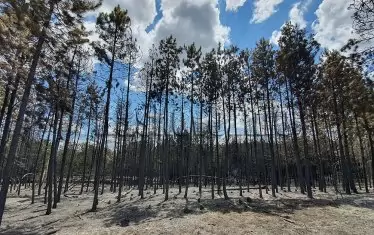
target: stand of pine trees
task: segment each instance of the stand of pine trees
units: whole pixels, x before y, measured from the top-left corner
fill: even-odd
[[[36,195],[44,195],[46,214],[50,214],[62,199],[61,195],[77,185],[81,192],[93,192],[92,212],[97,209],[98,199],[107,189],[116,194],[119,203],[125,187],[136,187],[142,199],[146,190],[163,193],[168,201],[170,187],[178,187],[187,199],[189,186],[193,185],[199,188],[200,197],[203,188],[210,188],[212,198],[221,193],[228,199],[227,187],[235,185],[241,190],[258,190],[261,198],[264,190],[276,197],[280,189],[290,191],[292,185],[312,199],[315,186],[324,193],[330,185],[338,192],[357,193],[357,186],[369,192],[374,182],[374,89],[372,80],[367,79],[363,66],[366,56],[348,57],[337,51],[321,51],[318,43],[303,29],[288,22],[282,29],[279,48],[275,49],[268,40],[260,39],[253,50],[221,45],[209,50],[193,44],[182,47],[172,35],[156,43],[149,52],[148,60],[138,69],[140,50],[131,30],[131,21],[126,10],[117,7],[110,13],[101,13],[97,19],[97,32],[101,41],[89,42],[88,33],[83,26],[83,14],[99,7],[100,1],[73,1],[61,0],[39,1],[13,1],[1,2],[0,29],[1,54],[0,71],[0,175],[1,179],[0,202],[0,223],[4,212],[7,193],[13,189],[20,193],[24,186],[32,189],[32,204]],[[92,72],[90,62],[92,55],[100,61]]]

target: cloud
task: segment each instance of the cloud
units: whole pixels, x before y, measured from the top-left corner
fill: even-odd
[[[353,11],[348,9],[349,5],[351,4],[350,1],[344,0],[324,0],[319,6],[315,13],[317,19],[313,22],[312,27],[316,39],[321,45],[323,47],[331,49],[339,49],[347,43],[349,39],[359,37],[354,32],[352,25],[352,19]]]
[[[133,0],[106,0],[108,1],[103,1],[103,3],[97,11],[90,13],[87,17],[94,20],[89,20],[84,23],[87,29],[94,33],[88,38],[92,41],[96,41],[100,39],[99,38],[95,31],[95,20],[99,13],[100,12],[110,12],[118,5],[122,8],[127,10],[129,15],[131,19],[131,27],[134,38],[136,38],[141,49],[146,50],[151,44],[151,42],[146,31],[147,27],[152,24],[157,14],[155,0],[138,0],[136,5]]]
[[[251,21],[249,22],[254,23],[261,23],[268,19],[270,16],[277,12],[277,6],[283,2],[283,0],[255,0],[254,3],[254,10]]]
[[[234,11],[234,12],[236,11],[245,4],[246,0],[226,0],[226,11]]]
[[[93,13],[93,15],[97,15],[100,12],[111,12],[118,4],[122,8],[128,10],[128,13],[131,18],[133,24],[140,25],[146,27],[152,23],[157,13],[156,8],[155,0],[137,0],[135,5],[133,0],[106,0],[96,12]]]
[[[220,12],[218,4],[218,0],[161,0],[161,9],[162,17],[149,32],[146,32],[147,27],[152,24],[157,14],[155,0],[138,0],[136,5],[133,0],[116,0],[112,1],[104,1],[103,5],[95,13],[91,14],[91,18],[95,18],[99,12],[110,12],[113,8],[119,4],[122,8],[127,9],[132,22],[132,29],[134,36],[137,40],[142,53],[142,61],[146,60],[148,56],[148,52],[153,43],[157,46],[160,40],[172,35],[176,38],[179,45],[190,44],[194,42],[199,46],[202,46],[203,50],[208,50],[216,46],[219,42],[224,43],[229,43],[230,28],[221,24],[220,19]],[[84,23],[87,28],[94,31],[96,22],[88,21]],[[94,34],[90,36],[90,40],[97,40],[98,36]]]
[[[159,41],[171,35],[177,39],[177,43],[181,46],[194,43],[202,47],[203,53],[215,47],[220,43],[227,44],[230,42],[229,36],[230,32],[230,28],[222,24],[220,20],[220,11],[218,3],[219,0],[161,0],[160,5],[160,13],[163,17],[154,23],[157,13],[155,0],[138,0],[136,5],[133,0],[116,0],[114,1],[104,1],[104,3],[97,12],[91,15],[94,20],[98,13],[103,11],[110,12],[118,3],[123,8],[127,9],[132,22],[132,30],[141,50],[141,57],[135,67],[140,68],[148,58],[149,50],[154,43],[157,48]],[[96,22],[88,21],[85,24],[87,28],[94,30]],[[89,39],[97,40],[99,36],[92,34]],[[139,79],[136,77],[134,80],[134,85],[137,84]],[[150,30],[147,28],[153,23]]]
[[[297,24],[301,28],[306,28],[307,24],[306,19],[305,21],[304,14],[307,12],[312,0],[307,0],[303,2],[298,2],[294,4],[289,12],[289,21],[293,24]],[[281,30],[274,30],[269,41],[275,45],[278,45],[278,41],[281,35]],[[285,24],[284,24],[279,28],[282,29]]]
[[[294,24],[298,24],[301,28],[305,28],[307,25],[307,23],[305,19],[304,18],[304,14],[306,13],[311,2],[311,0],[309,0],[302,2],[298,2],[294,4],[289,13],[289,17],[291,22]]]
[[[281,36],[281,32],[278,30],[274,30],[272,33],[270,40],[270,44],[271,43],[275,45],[278,45],[278,42]]]
[[[199,46],[206,50],[216,46],[219,42],[224,43],[229,43],[229,38],[230,28],[222,25],[219,18],[220,12],[217,4],[217,0],[181,0],[177,1],[173,0],[161,0],[161,6],[163,17],[149,34],[153,39],[156,44],[162,39],[172,34],[180,45],[186,44],[190,44],[194,42]]]

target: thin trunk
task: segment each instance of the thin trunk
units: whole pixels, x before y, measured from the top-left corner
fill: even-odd
[[[83,192],[84,184],[85,180],[86,168],[88,152],[89,141],[91,125],[92,106],[92,102],[90,102],[89,110],[88,121],[87,129],[86,140],[84,154],[83,168],[83,172],[81,180],[81,185],[80,194],[84,193]]]
[[[41,137],[39,146],[37,151],[37,155],[36,159],[34,163],[33,170],[32,188],[32,193],[31,204],[34,204],[35,196],[35,183],[37,171],[40,154],[40,153],[42,149],[44,138],[46,132],[48,127],[48,123],[51,115],[51,112],[49,112],[44,129]]]
[[[350,189],[355,193],[358,193],[354,181],[354,177],[353,170],[349,149],[348,136],[347,132],[346,121],[345,108],[343,102],[341,104],[342,125],[343,133],[344,145],[344,149],[346,156],[347,161],[347,165],[348,181]]]
[[[285,167],[287,186],[287,191],[290,192],[291,192],[291,185],[289,173],[288,160],[288,152],[286,138],[286,131],[287,119],[287,115],[284,115],[283,108],[283,102],[281,88],[279,84],[279,93],[280,101],[281,113],[282,131],[282,137],[284,150],[285,160]]]
[[[139,161],[139,194],[142,199],[144,198],[144,187],[145,179],[144,175],[145,171],[145,158],[147,146],[146,141],[146,139],[148,135],[148,129],[149,111],[151,98],[150,94],[153,80],[152,78],[153,74],[153,66],[152,68],[150,80],[149,82],[148,80],[148,76],[146,80],[146,85],[149,88],[145,87],[148,92],[146,92],[144,112],[143,124],[141,140],[141,145]],[[152,67],[153,65],[153,60],[152,62]]]
[[[365,159],[365,155],[363,143],[360,129],[359,128],[357,115],[355,115],[355,120],[357,135],[359,140],[360,150],[362,164],[363,170],[364,181],[365,185],[365,189],[366,193],[369,193],[368,184],[367,176],[366,165],[367,164]]]
[[[254,145],[253,149],[256,161],[257,169],[257,179],[259,187],[259,197],[263,199],[261,182],[262,178],[262,168],[260,162],[261,161],[258,153],[257,144],[257,121],[256,114],[254,106],[253,98],[257,95],[255,94],[253,94],[253,88],[251,84],[250,85],[250,93],[251,99],[250,99],[252,115],[252,121],[253,141],[253,145]],[[256,98],[256,104],[258,108],[258,103]]]
[[[182,167],[185,155],[184,137],[185,135],[185,127],[184,104],[184,94],[182,94],[182,100],[181,119],[181,127],[180,148],[180,160],[178,164],[178,177],[179,193],[183,192],[182,191]]]
[[[247,120],[248,116],[247,111],[245,105],[246,107],[245,101],[243,101],[243,105],[244,121],[244,125],[245,143],[245,150],[246,166],[245,170],[246,174],[247,186],[247,192],[249,192],[250,176],[250,167],[249,167],[252,161],[252,154],[250,154],[250,150],[248,136],[248,131]]]
[[[106,143],[108,134],[109,124],[109,117],[111,94],[113,75],[114,66],[115,60],[115,54],[116,56],[115,50],[117,42],[117,29],[118,31],[117,24],[116,24],[114,32],[114,39],[111,53],[112,53],[109,78],[106,85],[107,91],[107,96],[104,113],[104,123],[101,143],[98,152],[99,150],[98,155],[96,159],[96,165],[94,181],[94,195],[92,207],[91,211],[95,211],[97,210],[98,200],[99,188],[99,184],[101,169],[102,160],[104,156]]]
[[[237,121],[236,104],[235,93],[233,91],[233,102],[234,120],[234,127],[235,143],[234,158],[234,162],[239,162],[239,166],[238,167],[239,171],[238,175],[239,179],[239,182],[240,196],[243,196],[242,185],[242,158],[240,154],[239,153],[238,139],[237,128]]]
[[[302,169],[300,155],[300,149],[299,147],[297,134],[295,116],[295,110],[293,102],[293,91],[289,80],[286,84],[287,95],[287,99],[289,110],[290,121],[293,138],[294,154],[295,152],[298,181],[298,182],[300,186],[301,193],[304,194],[305,192],[305,183],[304,178],[302,173]]]
[[[8,106],[10,90],[10,81],[8,81],[8,83],[5,89],[5,93],[4,96],[3,101],[0,112],[0,129],[1,129],[4,116],[6,109]]]
[[[53,162],[53,168],[52,172],[53,176],[53,184],[54,188],[53,193],[54,193],[53,198],[54,199],[53,203],[52,208],[56,208],[57,206],[57,198],[58,200],[57,193],[57,175],[56,177],[57,169],[57,155],[60,141],[61,137],[62,128],[63,120],[63,109],[60,109],[60,119],[57,131],[57,135],[55,145],[52,151],[51,150]]]
[[[210,145],[209,143],[210,150],[211,168],[211,198],[214,199],[214,193],[215,175],[215,170],[214,159],[214,155],[213,136],[213,120],[212,107],[212,103],[210,103],[209,106],[209,135]]]
[[[220,163],[219,146],[218,134],[218,130],[220,125],[218,115],[219,117],[218,110],[218,101],[216,101],[215,108],[215,132],[216,140],[215,138],[216,144],[216,163],[217,181],[217,192],[219,196],[221,193],[222,172],[222,163]]]
[[[193,142],[192,144],[193,138],[193,127],[194,123],[193,118],[193,109],[194,105],[193,102],[194,82],[194,76],[192,73],[191,77],[191,81],[190,100],[191,98],[190,107],[190,128],[189,139],[188,144],[189,142],[189,150],[187,154],[186,167],[186,177],[185,182],[186,186],[185,191],[184,198],[187,198],[188,193],[189,179],[189,170],[190,159],[192,155],[193,151]]]
[[[120,161],[120,166],[119,170],[120,176],[118,194],[117,198],[117,202],[121,202],[122,189],[124,182],[124,168],[125,160],[127,153],[127,148],[126,143],[127,139],[127,135],[129,119],[129,100],[130,86],[131,64],[128,64],[127,79],[126,101],[125,108],[125,115],[124,120],[125,124],[123,133],[122,154]],[[131,57],[130,60],[131,62]]]
[[[266,94],[267,106],[268,116],[268,120],[267,122],[269,131],[270,147],[271,160],[272,164],[271,169],[271,176],[272,192],[272,196],[275,197],[277,196],[275,194],[277,186],[276,179],[276,165],[275,160],[274,141],[273,126],[273,122],[271,116],[271,109],[270,98],[270,94],[269,81],[266,86]]]
[[[371,154],[371,180],[374,184],[374,147],[373,132],[369,125],[369,122],[367,118],[366,114],[364,114],[364,118],[363,116],[365,126],[367,133],[369,141],[370,150]]]
[[[4,169],[2,178],[3,182],[0,192],[0,226],[1,224],[5,207],[6,198],[8,191],[11,173],[13,169],[14,162],[22,129],[25,114],[35,76],[37,67],[44,43],[46,39],[46,32],[49,27],[51,18],[54,10],[54,5],[55,3],[51,1],[49,4],[49,12],[43,24],[43,28],[37,42],[33,56],[29,71],[24,88],[24,92],[22,97],[18,114],[13,134],[12,140],[10,144],[9,152],[6,165]]]
[[[66,180],[64,189],[64,193],[65,193],[69,190],[69,186],[70,178],[72,177],[73,165],[73,161],[74,161],[77,150],[78,145],[78,141],[79,141],[83,125],[83,121],[81,121],[80,122],[79,117],[77,123],[80,123],[79,127],[79,131],[78,129],[78,125],[77,124],[74,133],[73,151],[72,151],[69,163],[68,172]],[[80,116],[80,114],[77,115]],[[78,136],[77,134],[78,131]]]
[[[17,74],[15,84],[14,90],[11,92],[10,99],[9,99],[7,112],[2,135],[0,145],[0,169],[1,167],[0,174],[0,179],[2,179],[2,173],[4,169],[2,167],[5,161],[5,151],[8,138],[9,133],[10,135],[11,128],[11,124],[14,106],[15,100],[16,102],[18,88],[20,80],[20,76],[21,75]]]
[[[203,132],[202,124],[203,110],[202,91],[202,87],[200,90],[200,119],[199,124],[200,128],[199,135],[199,173],[199,196],[201,199],[202,193],[202,184],[203,166],[203,160],[204,156],[203,151],[204,151],[203,146],[203,135],[202,130]]]
[[[350,190],[348,179],[348,172],[346,160],[343,145],[343,138],[341,132],[341,121],[339,117],[338,106],[336,98],[335,99],[336,95],[334,94],[333,104],[334,106],[335,122],[337,129],[338,137],[339,149],[341,161],[341,163],[343,171],[342,170],[343,176],[343,187],[346,193],[349,194],[351,193]]]
[[[56,203],[60,202],[61,195],[63,182],[64,180],[64,174],[66,162],[67,155],[69,147],[72,128],[74,112],[75,108],[76,98],[77,94],[80,69],[80,59],[78,65],[77,78],[75,82],[75,88],[74,88],[72,101],[71,112],[69,116],[69,120],[67,132],[66,133],[64,147],[62,155],[60,172],[59,179],[58,189]],[[69,85],[72,75],[72,66],[69,71],[67,89],[69,89]],[[73,64],[76,52],[76,48],[75,51],[72,57],[71,64]]]
[[[43,179],[45,168],[47,157],[47,153],[50,137],[51,132],[52,128],[53,125],[51,124],[50,123],[49,128],[46,143],[43,155],[43,159],[41,172],[39,177],[38,194],[39,195],[41,194],[41,190],[43,183]],[[52,120],[51,123],[55,122],[54,121],[52,116]]]
[[[56,106],[55,110],[55,114],[54,118],[53,127],[52,142],[51,151],[50,155],[49,160],[47,175],[47,203],[48,201],[46,215],[47,215],[51,214],[52,206],[53,187],[52,183],[54,159],[53,159],[56,148],[56,152],[57,154],[57,150],[56,146],[58,137],[57,135],[57,131],[59,119],[59,110],[57,106]]]
[[[308,198],[313,198],[313,196],[311,186],[310,166],[309,151],[307,135],[306,128],[305,113],[304,105],[300,99],[302,98],[298,97],[297,100],[298,100],[298,104],[300,119],[302,130],[303,140],[304,150],[305,166],[306,178],[305,182],[306,184],[307,194]]]
[[[228,200],[229,198],[227,192],[226,186],[227,182],[228,167],[229,149],[230,127],[230,96],[228,96],[228,103],[229,101],[228,107],[229,111],[228,112],[229,117],[228,120],[228,126],[227,128],[226,121],[226,112],[225,101],[225,97],[222,97],[223,117],[224,122],[225,148],[225,156],[223,160],[223,170],[222,174],[223,182],[223,191],[225,200]]]

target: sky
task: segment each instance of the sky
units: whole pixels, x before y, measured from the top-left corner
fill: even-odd
[[[88,29],[94,31],[95,27],[95,16],[100,12],[109,12],[118,4],[123,8],[127,9],[132,21],[132,29],[145,58],[150,47],[168,36],[173,35],[180,45],[195,43],[207,51],[216,46],[220,42],[226,45],[234,44],[241,48],[253,48],[258,40],[263,37],[271,41],[276,46],[280,29],[287,20],[298,24],[314,35],[323,48],[339,49],[351,38],[356,37],[352,29],[352,13],[348,8],[351,0],[104,0],[102,6],[90,16],[85,24]],[[92,34],[91,39],[96,40],[98,35]]]
[[[87,16],[85,25],[88,30],[95,32],[95,20],[99,12],[109,12],[119,4],[122,8],[127,9],[131,20],[132,31],[142,52],[142,59],[147,60],[147,54],[153,43],[157,45],[160,40],[172,35],[176,38],[179,45],[190,44],[194,42],[206,52],[215,47],[220,43],[227,45],[235,45],[242,49],[247,48],[254,48],[257,41],[262,37],[269,40],[276,47],[282,26],[287,21],[298,24],[309,32],[315,35],[315,39],[320,43],[322,48],[339,49],[346,44],[349,39],[357,37],[352,28],[352,13],[349,9],[350,0],[103,0],[103,5],[95,12]],[[144,102],[144,94],[133,88],[130,94],[131,106],[130,110],[134,110],[138,105]],[[114,75],[115,81],[126,82],[123,71],[123,65],[119,64]],[[95,70],[100,71],[100,79],[105,80],[109,69],[96,63]],[[111,116],[114,117],[115,103],[111,102]],[[99,40],[98,36],[94,33],[90,37],[92,41]],[[113,94],[117,100],[120,96],[121,90]],[[111,122],[111,133],[114,129],[113,117]],[[135,116],[135,112],[131,112],[132,116]],[[137,68],[133,68],[134,73]]]

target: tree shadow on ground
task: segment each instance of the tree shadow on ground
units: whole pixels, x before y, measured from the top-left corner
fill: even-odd
[[[123,199],[121,203],[115,203],[115,194],[113,194],[113,199],[104,199],[99,203],[100,206],[97,212],[87,212],[88,208],[84,211],[77,211],[73,214],[69,214],[66,218],[73,218],[80,219],[81,223],[86,219],[98,220],[98,223],[103,223],[105,227],[136,225],[161,220],[171,220],[170,224],[174,218],[183,218],[190,215],[199,215],[210,212],[227,213],[243,213],[248,212],[259,213],[270,216],[279,216],[286,220],[294,213],[299,210],[316,207],[320,208],[329,207],[339,207],[345,205],[370,209],[374,210],[374,199],[373,194],[367,194],[339,195],[339,197],[332,194],[323,196],[322,197],[328,196],[327,199],[314,199],[300,198],[305,196],[297,195],[297,198],[287,196],[280,193],[279,198],[271,198],[267,200],[259,199],[252,199],[245,197],[238,197],[229,192],[230,199],[226,200],[217,195],[215,199],[204,198],[200,200],[197,192],[192,191],[189,198],[185,199],[177,192],[171,192],[168,201],[163,201],[163,194],[146,193],[145,199],[140,199],[136,192],[130,191],[123,194]],[[61,229],[76,226],[78,223],[64,223],[64,216],[59,219],[46,217],[50,221],[45,221],[37,227],[33,226],[39,216],[44,216],[45,214],[41,207],[45,206],[42,202],[42,198],[37,198],[35,205],[28,209],[33,211],[33,216],[25,219],[5,229],[0,229],[0,234],[53,234],[55,228]],[[91,199],[91,194],[89,198],[83,195],[76,198],[65,198],[66,201],[71,201],[79,204]],[[59,207],[54,213],[58,213]],[[63,207],[62,210],[67,209]]]
[[[37,233],[28,232],[22,231],[15,229],[14,230],[4,231],[0,230],[0,233],[4,235],[37,235]]]
[[[374,200],[366,194],[356,194],[348,197],[344,195],[342,199],[322,199],[292,198],[275,198],[270,200],[256,199],[248,199],[244,197],[232,197],[226,200],[222,198],[210,199],[191,199],[187,200],[182,198],[171,197],[168,201],[164,201],[156,204],[152,203],[149,198],[136,200],[127,205],[115,205],[105,213],[108,216],[104,223],[108,227],[115,225],[121,225],[122,220],[128,222],[124,226],[135,225],[152,221],[166,219],[172,220],[175,218],[182,218],[191,214],[203,214],[208,212],[231,213],[231,212],[238,213],[249,212],[260,213],[272,216],[280,216],[287,219],[289,214],[293,214],[296,211],[314,207],[339,207],[343,205],[347,205],[371,209],[374,209]]]
[[[22,228],[10,228],[8,229],[0,229],[0,234],[7,235],[30,235],[47,234],[54,234],[58,232],[58,230],[46,230],[42,232],[28,231]]]
[[[361,193],[357,194],[349,195],[349,197],[348,197],[345,195],[343,195],[343,197],[336,199],[335,202],[341,205],[349,205],[351,206],[363,208],[370,209],[374,210],[374,199],[373,197],[369,197],[367,196],[371,194],[364,193]]]

